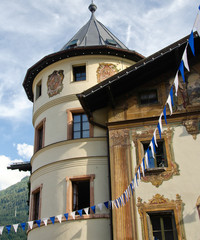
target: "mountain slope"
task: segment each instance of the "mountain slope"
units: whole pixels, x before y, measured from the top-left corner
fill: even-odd
[[[28,220],[28,207],[27,203],[28,199],[28,187],[29,177],[25,177],[19,183],[15,184],[4,190],[0,191],[0,226],[12,225],[13,224],[27,222]],[[0,237],[0,239],[4,240],[7,239],[12,239],[16,240],[21,239],[27,239],[26,235],[26,231],[21,230],[23,229],[19,225],[17,233],[15,233],[13,227],[12,227],[9,235],[5,226],[3,232],[4,233]]]

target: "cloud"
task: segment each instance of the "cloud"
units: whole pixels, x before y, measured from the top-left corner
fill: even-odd
[[[0,190],[6,189],[8,187],[20,181],[23,177],[31,175],[28,173],[30,172],[20,172],[17,170],[8,170],[7,167],[8,166],[11,164],[18,162],[22,162],[22,160],[12,160],[8,157],[3,155],[0,155]]]
[[[24,159],[28,160],[32,157],[33,153],[33,146],[31,145],[29,145],[25,143],[21,144],[18,144],[16,145],[18,153],[18,155],[22,157]]]

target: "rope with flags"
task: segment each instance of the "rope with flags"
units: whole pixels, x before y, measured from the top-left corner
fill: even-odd
[[[15,234],[20,226],[24,232],[26,227],[28,224],[29,229],[33,229],[34,223],[40,228],[42,222],[46,227],[49,223],[55,224],[56,218],[60,224],[63,220],[63,216],[66,222],[68,221],[70,215],[75,221],[76,217],[77,212],[82,218],[84,211],[86,215],[89,215],[89,210],[92,209],[91,213],[95,214],[97,208],[102,212],[103,206],[107,209],[111,209],[118,208],[125,206],[133,194],[134,190],[138,186],[141,179],[141,172],[144,177],[145,175],[145,170],[151,167],[149,166],[150,158],[150,153],[155,159],[156,149],[158,147],[156,135],[157,130],[158,130],[160,138],[162,137],[163,127],[162,121],[164,116],[165,123],[167,126],[167,117],[166,112],[168,107],[170,113],[170,117],[173,113],[173,109],[174,103],[173,94],[177,95],[179,83],[179,71],[181,75],[183,81],[185,84],[185,80],[184,71],[186,68],[189,73],[190,69],[188,64],[187,51],[189,46],[191,50],[193,55],[195,56],[194,40],[194,34],[193,30],[196,29],[200,38],[200,5],[199,10],[196,18],[190,35],[183,53],[180,64],[177,71],[167,99],[162,112],[159,117],[157,126],[153,132],[153,136],[149,145],[145,153],[141,163],[138,167],[135,173],[134,177],[131,182],[121,196],[113,200],[111,200],[89,207],[78,210],[68,213],[60,214],[56,216],[48,217],[40,219],[30,221],[16,224],[12,224],[4,226],[0,226],[0,236],[6,228],[8,235],[13,227]]]

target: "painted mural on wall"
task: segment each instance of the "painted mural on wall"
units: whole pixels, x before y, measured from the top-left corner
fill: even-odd
[[[117,65],[106,63],[100,63],[98,68],[96,72],[97,72],[97,81],[100,82],[114,75],[119,72],[119,71],[116,66]]]
[[[58,94],[62,91],[63,87],[63,82],[64,76],[63,72],[65,71],[61,70],[57,71],[55,70],[53,73],[48,76],[47,87],[47,92],[49,96],[50,97],[54,96]]]
[[[199,96],[200,88],[200,76],[197,74],[190,74],[186,79],[186,83],[179,81],[179,89],[177,97],[174,96],[175,101],[174,110],[176,111],[180,111],[187,108],[187,106],[198,105],[200,104],[200,94]]]

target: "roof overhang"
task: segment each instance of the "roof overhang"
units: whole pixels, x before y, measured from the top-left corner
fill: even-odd
[[[157,52],[154,54],[138,62],[130,67],[107,79],[96,85],[77,95],[80,102],[86,113],[89,115],[94,111],[109,105],[112,106],[114,105],[116,99],[122,95],[127,93],[136,88],[140,85],[166,72],[170,71],[174,72],[174,77],[179,67],[184,50],[188,42],[189,36],[186,37]],[[188,59],[195,61],[199,60],[198,56],[200,53],[200,39],[197,33],[194,34],[195,50],[196,55],[194,58],[189,46]]]
[[[128,59],[137,62],[144,58],[143,56],[138,53],[134,51],[119,48],[105,45],[106,46],[101,46],[81,47],[77,47],[57,52],[46,56],[39,61],[27,70],[27,72],[25,78],[23,82],[23,86],[27,95],[28,99],[33,102],[33,97],[32,86],[34,79],[38,73],[42,71],[43,69],[52,64],[61,60],[69,58],[78,56],[93,55],[108,55],[115,56]]]

